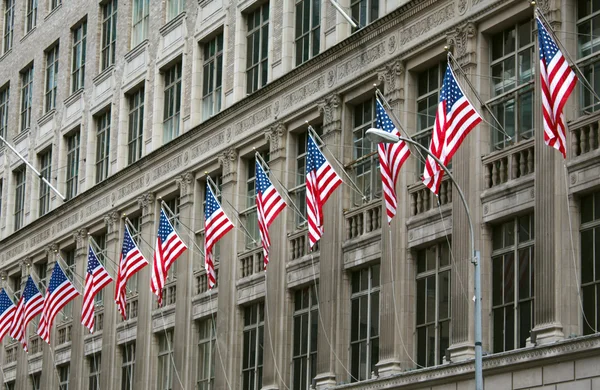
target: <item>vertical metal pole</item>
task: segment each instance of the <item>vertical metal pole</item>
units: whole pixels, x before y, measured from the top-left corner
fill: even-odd
[[[473,260],[475,268],[474,282],[475,302],[474,310],[475,324],[474,337],[475,335],[475,374],[476,390],[483,390],[482,359],[482,319],[481,296],[481,280],[480,257],[480,252],[474,250],[474,242],[472,239],[471,244],[471,249],[474,256]]]

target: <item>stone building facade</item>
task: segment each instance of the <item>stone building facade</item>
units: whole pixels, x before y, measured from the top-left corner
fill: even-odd
[[[568,159],[543,144],[533,16],[530,2],[511,0],[339,0],[339,4],[360,23],[355,30],[328,0],[119,0],[1,0],[2,40],[0,63],[0,133],[69,199],[64,201],[40,182],[7,147],[0,147],[0,267],[3,287],[16,297],[30,274],[43,290],[59,254],[79,290],[86,272],[87,245],[94,245],[111,275],[115,275],[126,217],[143,254],[151,261],[161,202],[174,213],[172,220],[189,248],[175,264],[164,290],[165,307],[158,308],[149,288],[151,267],[145,267],[128,285],[127,321],[121,320],[112,301],[112,283],[96,301],[96,330],[92,335],[80,325],[81,297],[58,314],[49,347],[35,335],[35,321],[28,329],[29,354],[7,336],[0,347],[0,374],[6,389],[306,389],[310,388],[474,389],[473,270],[469,250],[467,217],[453,185],[445,179],[437,199],[418,180],[423,164],[415,154],[404,164],[397,185],[400,209],[390,225],[385,222],[375,148],[363,135],[374,123],[374,91],[379,88],[408,133],[427,145],[449,46],[463,71],[456,69],[461,85],[486,120],[470,134],[452,161],[452,172],[467,198],[475,231],[475,247],[481,251],[485,389],[600,389],[600,253],[600,157],[599,101],[579,83],[566,108]],[[345,169],[358,188],[346,181],[325,206],[325,232],[316,251],[308,252],[306,222],[289,206],[271,226],[270,267],[263,273],[253,194],[255,150],[268,160],[273,180],[303,210],[307,121],[321,134],[324,152],[338,171]],[[536,2],[595,91],[600,91],[600,4],[591,0],[545,0]],[[209,292],[203,264],[203,205],[207,174],[219,185],[221,203],[237,227],[220,242],[217,255],[218,286]],[[497,120],[510,137],[498,130]]]

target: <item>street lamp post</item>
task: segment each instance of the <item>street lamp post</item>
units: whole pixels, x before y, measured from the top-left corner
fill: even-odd
[[[462,190],[447,167],[434,155],[427,148],[410,138],[395,135],[380,129],[372,128],[366,131],[367,137],[372,141],[377,143],[381,142],[392,143],[403,141],[419,149],[435,160],[455,185],[466,212],[469,224],[470,242],[470,252],[475,269],[474,283],[475,301],[474,313],[475,321],[475,376],[476,390],[483,390],[482,359],[482,326],[481,303],[481,284],[480,253],[475,248],[474,233],[473,224],[469,208]]]

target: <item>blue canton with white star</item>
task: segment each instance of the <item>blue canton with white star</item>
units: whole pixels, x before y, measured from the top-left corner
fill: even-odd
[[[539,51],[540,55],[540,59],[546,64],[550,63],[552,59],[556,54],[560,50],[556,44],[549,34],[544,26],[538,18],[536,18],[539,33],[540,45],[540,49]]]
[[[0,290],[0,313],[4,313],[7,310],[12,306],[14,306],[14,304],[4,289],[3,288],[1,292]]]
[[[208,183],[207,184],[206,196],[205,211],[205,219],[209,219],[215,212],[221,208],[214,195]]]
[[[376,103],[376,126],[380,129],[384,130],[390,133],[394,133],[395,127],[393,123],[387,114],[384,108],[381,104],[377,98]]]
[[[62,269],[58,263],[56,263],[51,276],[48,288],[48,294],[50,294],[56,289],[63,283],[68,280]]]
[[[317,145],[311,134],[309,135],[307,144],[308,144],[307,162],[307,166],[306,168],[307,172],[316,171],[323,165],[325,164],[326,160],[325,158],[317,146]]]
[[[122,254],[123,258],[126,258],[128,253],[133,250],[136,246],[130,234],[129,229],[128,227],[125,228],[124,239],[122,249]]]
[[[256,161],[256,194],[263,193],[269,188],[272,184],[266,175],[262,167],[259,163],[260,162]]]
[[[88,257],[88,261],[87,272],[91,274],[93,274],[94,270],[101,265],[98,259],[91,246],[89,248]]]
[[[440,92],[440,103],[446,100],[446,115],[450,112],[454,104],[460,99],[464,96],[459,86],[449,65],[448,64],[446,71],[444,79],[442,88]]]
[[[24,302],[26,303],[33,298],[36,294],[41,294],[31,276],[29,276],[23,292]]]
[[[164,210],[161,209],[159,226],[158,231],[158,235],[160,239],[163,244],[167,239],[167,238],[174,230],[169,221],[164,211]]]

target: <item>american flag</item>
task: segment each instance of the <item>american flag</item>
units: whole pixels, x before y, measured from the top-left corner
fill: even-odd
[[[81,320],[82,325],[86,326],[92,333],[94,329],[94,319],[95,305],[94,298],[101,290],[113,281],[112,277],[108,273],[107,271],[98,259],[90,244],[88,252],[88,259],[83,301]]]
[[[29,276],[22,294],[17,306],[16,312],[10,333],[13,338],[19,340],[23,346],[24,350],[28,350],[26,341],[27,337],[26,330],[29,323],[34,317],[41,313],[44,305],[44,299],[38,288],[33,280],[31,276]]]
[[[312,136],[313,135],[309,135],[307,144],[306,183],[306,194],[307,216],[309,231],[309,245],[311,249],[323,234],[323,206],[329,197],[338,186],[342,183],[342,179],[338,175],[321,152]]]
[[[410,150],[404,141],[400,141],[392,144],[384,143],[378,143],[378,150],[382,180],[388,223],[391,223],[392,218],[396,215],[397,203],[396,185],[400,170],[403,164],[410,155]],[[387,114],[379,100],[376,100],[376,123],[377,127],[390,133],[397,136],[401,135]]]
[[[577,76],[570,67],[557,45],[549,34],[541,20],[536,17],[538,27],[540,62],[540,74],[542,95],[544,140],[546,144],[558,150],[566,159],[566,136],[563,109],[569,96],[577,83]]]
[[[163,209],[161,207],[159,226],[158,230],[154,255],[154,261],[150,287],[152,292],[157,296],[159,306],[162,306],[162,292],[169,269],[174,262],[187,248],[169,221]]]
[[[0,343],[6,334],[9,330],[11,326],[15,316],[16,308],[12,300],[6,292],[4,288],[0,293]]]
[[[256,184],[256,195],[257,215],[259,231],[262,243],[264,255],[263,260],[265,271],[269,261],[268,256],[270,244],[270,240],[268,228],[281,211],[287,206],[277,190],[270,181],[257,159],[255,176]]]
[[[467,135],[482,119],[465,95],[458,84],[450,65],[448,64],[443,82],[430,145],[430,152],[438,158],[443,164],[447,165]],[[432,157],[428,156],[426,162],[423,177],[423,183],[437,195],[443,175],[443,170]]]
[[[54,267],[48,286],[44,302],[41,318],[38,329],[38,333],[43,340],[50,344],[50,333],[53,322],[58,312],[72,300],[80,294],[72,283],[67,277],[57,261]]]
[[[131,276],[148,264],[148,262],[144,257],[132,238],[127,225],[125,225],[124,238],[120,259],[115,291],[115,301],[123,319],[126,320],[126,285]]]
[[[214,269],[213,254],[213,249],[216,243],[228,232],[233,229],[234,225],[225,214],[207,182],[206,192],[205,213],[205,266],[208,282],[208,288],[211,289],[216,285],[216,274]]]

